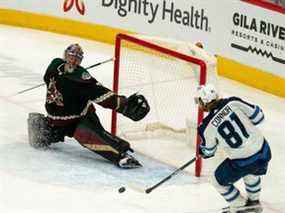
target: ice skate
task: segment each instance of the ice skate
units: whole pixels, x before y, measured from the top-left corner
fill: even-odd
[[[246,206],[246,210],[245,212],[256,213],[260,213],[264,210],[263,209],[259,200],[255,200],[253,201],[249,199],[246,201],[245,208]]]
[[[253,201],[252,201],[248,199],[245,205],[240,207],[227,207],[223,208],[222,213],[260,213],[264,210],[263,209],[261,205],[259,200]]]
[[[118,162],[118,167],[125,169],[130,169],[139,168],[143,166],[139,163],[139,161],[134,158],[134,157],[127,153],[126,153],[124,154],[123,154],[121,159]]]

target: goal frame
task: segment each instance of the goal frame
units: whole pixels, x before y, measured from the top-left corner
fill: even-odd
[[[121,45],[122,41],[124,40],[131,43],[145,47],[154,51],[169,55],[184,61],[198,65],[200,68],[200,74],[199,85],[205,85],[206,81],[206,76],[207,72],[206,67],[206,63],[202,60],[189,55],[184,54],[158,45],[148,41],[140,39],[130,35],[120,33],[116,37],[115,41],[114,66],[113,87],[113,91],[118,94],[119,82],[120,67]],[[199,147],[201,140],[197,132],[196,143],[196,155],[195,172],[195,176],[199,177],[201,175],[202,165],[202,160],[199,154]],[[117,131],[117,113],[114,109],[112,112],[111,131],[112,134],[116,135]],[[197,126],[202,122],[204,115],[203,110],[197,106],[198,107]]]

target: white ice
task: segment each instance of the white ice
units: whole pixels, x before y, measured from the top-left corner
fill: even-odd
[[[187,171],[174,177],[169,181],[149,194],[139,193],[134,187],[144,189],[154,184],[172,172],[178,167],[193,157],[193,152],[183,149],[183,145],[163,142],[132,144],[136,149],[145,154],[137,154],[138,159],[143,162],[144,168],[135,170],[122,170],[118,169],[101,158],[78,145],[73,139],[69,139],[64,143],[54,145],[47,151],[36,150],[29,146],[27,136],[27,116],[30,111],[44,112],[45,87],[41,87],[19,95],[14,95],[19,91],[41,83],[44,71],[52,58],[62,56],[62,50],[71,43],[79,42],[84,48],[86,55],[82,66],[88,66],[112,57],[114,51],[112,46],[82,39],[27,29],[5,26],[0,24],[0,175],[0,213],[33,213],[76,212],[121,213],[125,212],[140,213],[164,212],[177,213],[220,212],[219,208],[224,207],[226,203],[209,182],[209,173],[204,174],[200,179],[193,176],[194,167],[190,166]],[[285,170],[282,165],[285,161],[284,126],[285,128],[285,100],[221,77],[220,87],[224,95],[235,95],[260,105],[264,110],[266,117],[265,123],[260,127],[272,148],[273,158],[270,164],[268,175],[263,178],[263,185],[261,199],[265,209],[265,213],[278,213],[285,212]],[[95,68],[89,72],[111,89],[112,76],[112,63]],[[98,107],[99,116],[106,118],[110,112],[103,111]],[[126,192],[119,195],[117,191],[120,186],[126,186]],[[109,123],[107,118],[103,123],[106,127]],[[211,160],[203,162],[206,166]]]

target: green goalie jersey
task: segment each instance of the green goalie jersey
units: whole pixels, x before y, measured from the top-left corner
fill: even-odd
[[[106,108],[115,109],[119,107],[120,103],[126,97],[117,95],[107,88],[101,85],[96,79],[91,76],[87,70],[80,66],[71,72],[65,72],[64,69],[65,60],[57,58],[50,63],[44,76],[44,80],[46,84],[47,88],[47,93],[45,106],[48,114],[48,117],[55,120],[68,120],[72,119],[79,118],[87,113],[89,106],[91,106],[93,102],[98,104]]]

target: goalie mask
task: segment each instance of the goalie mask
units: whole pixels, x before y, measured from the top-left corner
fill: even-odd
[[[213,85],[209,84],[207,85],[203,85],[198,87],[197,90],[197,96],[195,97],[195,101],[199,106],[200,107],[205,111],[210,111],[215,104],[219,97],[218,93],[216,89]]]
[[[66,62],[66,68],[68,72],[72,72],[75,68],[81,64],[83,57],[83,51],[79,44],[70,44],[72,45],[68,46],[64,53],[64,59]]]

